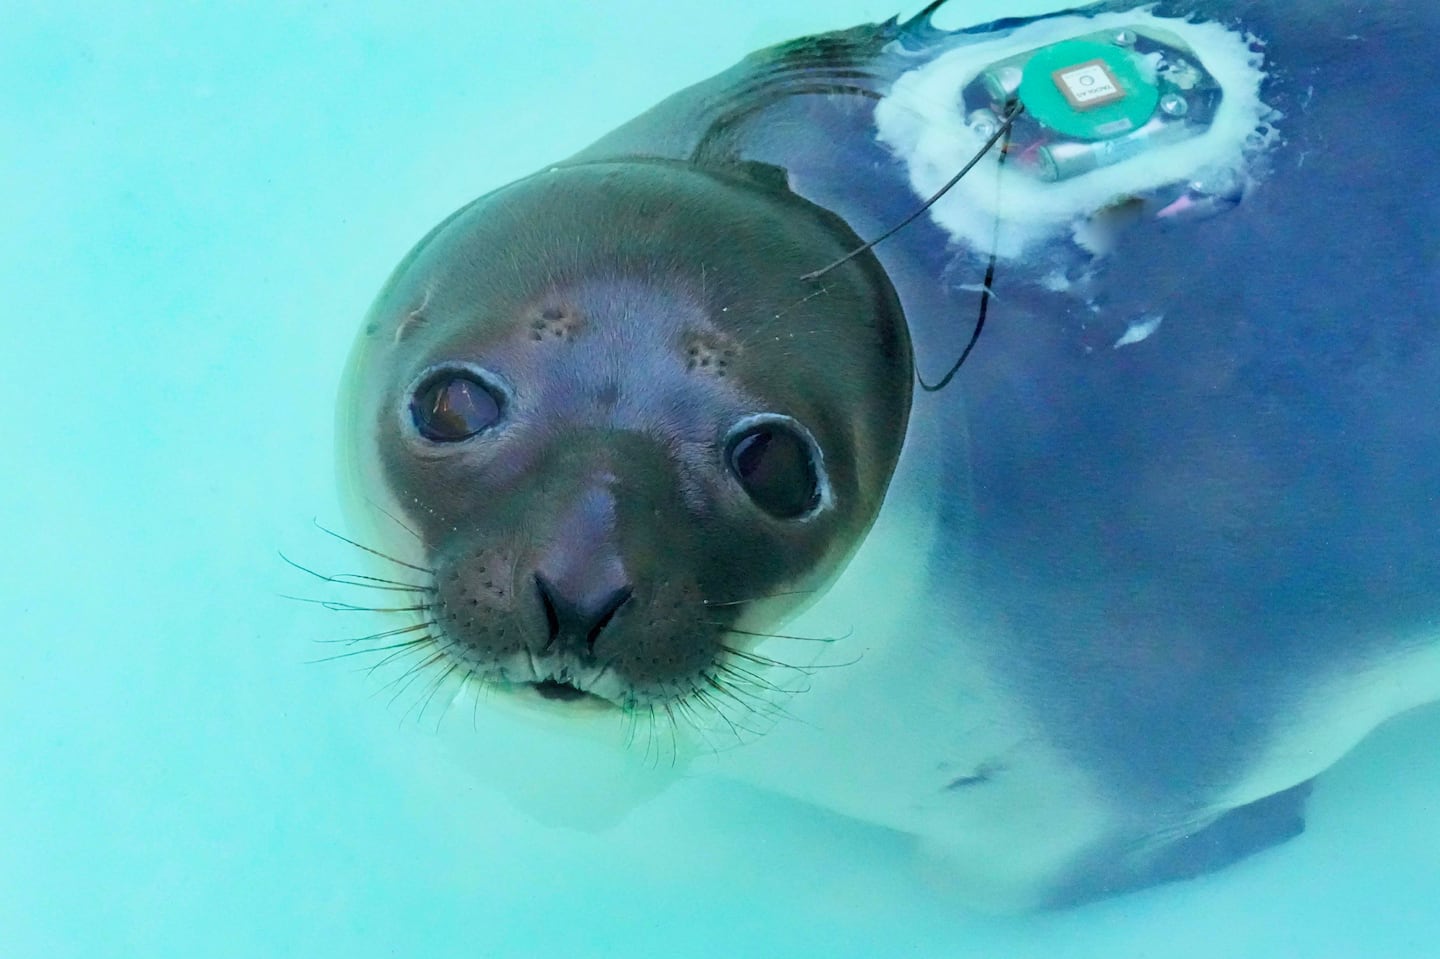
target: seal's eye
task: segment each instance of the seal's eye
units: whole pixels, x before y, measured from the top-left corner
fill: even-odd
[[[821,501],[821,480],[812,441],[788,418],[765,418],[744,423],[733,432],[727,446],[726,458],[730,469],[753,502],[765,512],[782,519],[798,518],[814,510]]]
[[[442,372],[423,383],[412,396],[411,413],[416,427],[423,437],[435,442],[456,442],[469,438],[497,421],[500,415],[500,401],[495,391],[468,372],[451,370]]]

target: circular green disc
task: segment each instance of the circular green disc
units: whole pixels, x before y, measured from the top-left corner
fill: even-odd
[[[1086,40],[1071,40],[1038,50],[1025,65],[1018,93],[1024,108],[1039,122],[1064,135],[1087,140],[1098,140],[1124,135],[1143,125],[1153,115],[1159,99],[1159,88],[1144,78],[1131,52],[1116,45]]]

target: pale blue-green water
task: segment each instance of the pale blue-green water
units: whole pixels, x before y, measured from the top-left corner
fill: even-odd
[[[0,351],[0,503],[6,653],[0,675],[0,957],[776,956],[1067,957],[1431,956],[1440,951],[1440,715],[1431,709],[1388,726],[1320,782],[1304,837],[1217,875],[1064,913],[997,920],[964,912],[897,837],[735,786],[687,782],[607,832],[593,835],[538,825],[486,790],[433,732],[342,667],[309,665],[316,638],[336,634],[331,614],[279,598],[307,588],[276,550],[323,565],[337,552],[310,520],[338,521],[330,462],[333,392],[353,328],[389,269],[423,231],[472,196],[575,150],[663,96],[774,40],[894,13],[874,0],[802,0],[737,6],[681,0],[577,4],[563,1],[331,5],[0,4],[0,283],[4,336]],[[968,20],[1019,9],[986,2]]]

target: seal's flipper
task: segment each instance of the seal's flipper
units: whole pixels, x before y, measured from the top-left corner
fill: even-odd
[[[1162,884],[1192,879],[1221,869],[1301,835],[1305,829],[1305,805],[1313,789],[1313,779],[1225,812],[1207,825],[1169,840],[1148,855],[1148,861],[1128,872],[1121,870],[1136,857],[1115,853],[1088,863],[1059,888],[1050,905],[1057,907],[1076,905],[1103,897]]]
[[[1140,879],[1139,886],[1193,878],[1230,865],[1246,857],[1300,835],[1305,829],[1304,807],[1313,787],[1313,779],[1226,812],[1203,829],[1170,844],[1152,865],[1149,874]]]

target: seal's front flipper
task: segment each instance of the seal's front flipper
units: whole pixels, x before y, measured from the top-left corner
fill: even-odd
[[[1313,787],[1313,779],[1226,812],[1208,825],[1168,843],[1143,866],[1130,875],[1112,877],[1097,884],[1094,866],[1083,871],[1085,878],[1064,890],[1051,904],[1065,906],[1164,883],[1190,879],[1225,868],[1249,856],[1280,844],[1301,834],[1305,828],[1304,807]]]
[[[1152,865],[1151,873],[1142,884],[1152,884],[1192,878],[1230,865],[1248,856],[1298,836],[1305,829],[1304,806],[1312,790],[1313,778],[1290,788],[1228,811],[1211,824],[1169,846]]]

